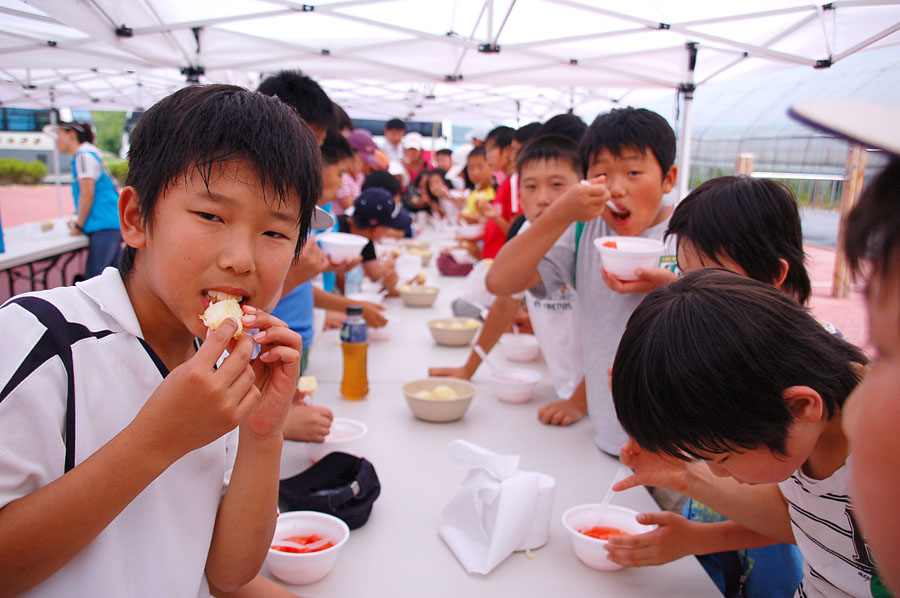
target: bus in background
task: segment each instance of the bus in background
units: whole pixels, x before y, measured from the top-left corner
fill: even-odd
[[[0,107],[0,158],[16,158],[25,162],[37,160],[45,164],[52,170],[53,162],[54,140],[48,136],[42,133],[42,129],[51,122],[50,110],[40,110]]]

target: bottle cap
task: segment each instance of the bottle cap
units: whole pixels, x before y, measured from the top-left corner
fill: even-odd
[[[346,307],[346,315],[362,315],[363,311],[362,306],[355,305],[351,305]]]

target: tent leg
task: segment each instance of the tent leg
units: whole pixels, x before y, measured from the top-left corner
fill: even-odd
[[[845,227],[846,218],[858,200],[864,183],[867,158],[866,152],[863,147],[857,144],[851,144],[847,160],[845,181],[842,192],[840,208],[840,217],[833,275],[832,297],[845,298],[849,295],[850,285],[850,278],[849,267],[844,250],[846,232]]]
[[[676,201],[680,202],[687,194],[689,190],[692,126],[692,111],[693,89],[683,87],[679,92],[682,96],[683,101],[681,110],[680,137],[678,144],[680,158],[679,163],[678,182],[677,187],[678,191]]]
[[[53,158],[53,162],[54,182],[57,207],[57,216],[61,218],[63,215],[61,195],[60,175],[59,152],[54,143]],[[57,114],[52,102],[51,101],[50,118],[50,124],[54,126],[58,124]],[[52,91],[51,93],[51,99],[53,98]]]

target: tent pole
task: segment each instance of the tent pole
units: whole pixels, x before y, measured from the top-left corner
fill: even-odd
[[[695,87],[694,82],[694,73],[697,55],[697,42],[688,42],[684,45],[688,52],[688,67],[686,81],[679,86],[679,93],[682,98],[682,104],[680,130],[680,137],[678,147],[680,158],[678,166],[678,177],[676,202],[680,202],[687,194],[689,190],[692,129],[692,104]]]
[[[54,182],[57,208],[57,215],[60,219],[63,215],[61,195],[60,175],[59,152],[54,141],[53,158]],[[49,93],[50,101],[50,124],[55,127],[58,123],[55,105],[54,91],[51,89]]]

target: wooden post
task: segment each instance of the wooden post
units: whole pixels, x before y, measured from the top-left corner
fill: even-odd
[[[848,263],[844,251],[845,233],[845,222],[848,215],[857,202],[864,183],[867,157],[865,149],[857,144],[851,144],[849,149],[844,183],[841,197],[839,226],[833,276],[832,296],[838,298],[845,298],[849,295],[850,285],[850,275]]]
[[[755,157],[753,153],[740,153],[737,158],[735,170],[735,175],[751,175],[754,170],[755,164]]]

